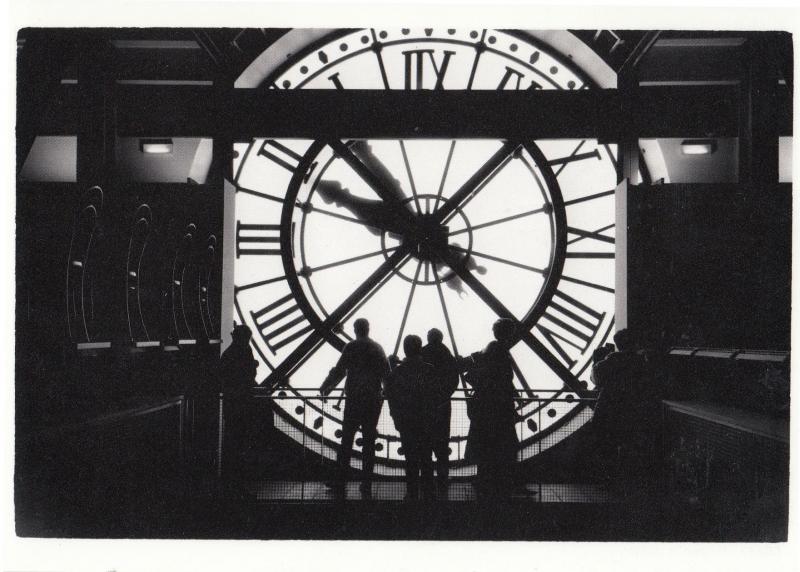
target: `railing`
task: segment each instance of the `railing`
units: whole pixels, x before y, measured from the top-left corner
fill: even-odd
[[[338,388],[325,398],[315,389],[284,388],[273,392],[257,389],[252,400],[257,415],[270,415],[274,418],[275,435],[287,435],[298,447],[287,447],[285,454],[295,458],[283,458],[276,461],[293,467],[298,481],[330,473],[334,466],[342,435],[342,422],[346,406],[346,398]],[[515,401],[518,418],[514,426],[520,444],[517,454],[518,462],[533,457],[557,443],[591,420],[595,398],[581,398],[562,390],[537,390],[533,394],[519,391]],[[394,479],[403,477],[405,459],[400,437],[389,411],[388,402],[384,400],[377,427],[378,436],[375,445],[375,473],[377,477]],[[466,478],[475,474],[475,466],[465,457],[470,424],[467,409],[468,396],[463,389],[458,389],[451,399],[449,454],[450,475],[454,478]],[[351,469],[362,470],[362,436],[359,430],[355,437],[351,462]],[[225,420],[220,424],[219,451],[223,464],[227,455],[236,454],[234,450],[223,450]],[[220,415],[223,416],[223,396],[220,396]]]

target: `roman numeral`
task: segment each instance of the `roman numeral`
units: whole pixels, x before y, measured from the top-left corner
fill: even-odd
[[[522,82],[524,74],[510,67],[506,67],[505,72],[498,85],[497,90],[505,90],[510,83],[513,86],[509,89],[522,90]],[[526,89],[542,89],[541,85],[530,79],[530,85]]]
[[[594,240],[602,244],[603,250],[589,251],[567,251],[566,256],[568,258],[601,259],[613,259],[615,255],[613,248],[609,252],[607,245],[615,245],[615,239],[611,237],[603,235],[602,233],[614,227],[614,223],[594,231],[589,231],[574,227],[567,226],[568,235],[572,235],[578,237],[569,239],[567,243],[569,245],[573,244],[585,239]]]
[[[451,58],[456,52],[445,50],[443,53],[441,62],[437,64],[434,54],[436,50],[428,49],[412,50],[403,52],[405,59],[405,89],[424,89],[423,85],[427,61],[433,70],[436,81],[433,89],[443,89],[443,81]]]
[[[252,318],[267,346],[274,354],[283,347],[310,332],[312,327],[294,300],[293,295],[289,294],[255,312],[250,312]]]
[[[605,315],[557,289],[552,300],[536,327],[538,331],[556,352],[563,362],[571,368],[575,365],[576,361],[572,356],[576,351],[581,354],[586,351],[599,330]]]
[[[280,239],[280,226],[271,224],[250,224],[237,221],[236,234],[236,257],[238,258],[242,255],[280,255],[281,252],[279,247]]]
[[[608,196],[611,196],[615,194],[615,189],[610,190],[592,194],[580,197],[564,202],[564,206],[567,207],[576,204],[601,198]]]
[[[258,152],[258,156],[263,156],[292,173],[297,169],[302,158],[302,156],[286,146],[275,140],[267,139],[262,144]]]
[[[594,158],[601,161],[601,157],[598,148],[590,152],[580,153],[574,153],[568,156],[550,160],[548,161],[548,165],[553,166],[563,166],[571,163]]]
[[[339,77],[339,72],[336,73],[328,77],[327,79],[333,83],[336,89],[344,89],[344,87]]]

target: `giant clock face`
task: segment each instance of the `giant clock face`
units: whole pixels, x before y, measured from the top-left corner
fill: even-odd
[[[259,383],[280,384],[278,426],[327,456],[334,455],[342,414],[328,404],[297,399],[318,388],[352,334],[352,322],[362,316],[371,322],[371,335],[389,353],[402,353],[402,336],[439,327],[453,352],[463,355],[482,349],[491,338],[491,325],[500,316],[516,319],[520,338],[511,351],[516,363],[515,383],[520,391],[520,458],[528,458],[569,435],[591,416],[575,398],[591,385],[588,368],[593,350],[606,341],[613,327],[615,147],[591,141],[397,140],[363,140],[260,139],[235,145],[236,211],[235,320],[253,328]],[[490,30],[415,29],[392,30],[375,29],[336,33],[312,43],[264,79],[272,89],[588,89],[590,80],[561,57],[526,36]],[[385,409],[379,427],[377,471],[396,471],[403,463],[398,436]],[[455,474],[471,470],[462,461],[468,425],[464,403],[453,403],[451,457]]]

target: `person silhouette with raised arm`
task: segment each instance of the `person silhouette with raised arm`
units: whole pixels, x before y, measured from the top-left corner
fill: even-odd
[[[356,339],[346,345],[337,364],[333,367],[320,388],[320,393],[326,397],[345,376],[345,406],[341,442],[337,456],[338,472],[337,479],[331,484],[336,492],[342,492],[350,465],[354,437],[357,430],[361,427],[362,435],[362,457],[363,479],[359,489],[366,495],[370,494],[373,475],[375,447],[375,442],[377,435],[377,425],[383,403],[382,386],[389,374],[388,362],[382,347],[376,342],[369,338],[369,323],[366,319],[360,318],[354,321],[354,331]]]

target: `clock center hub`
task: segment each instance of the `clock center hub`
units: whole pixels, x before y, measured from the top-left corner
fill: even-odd
[[[420,260],[425,261],[432,262],[437,259],[436,253],[440,252],[448,247],[449,227],[435,222],[431,214],[425,214],[420,217],[419,224],[415,232],[406,239],[411,243],[411,251],[414,256]]]
[[[402,237],[388,232],[382,234],[381,245],[384,252],[384,258],[388,258],[392,250],[402,242],[410,246],[410,253],[421,265],[421,273],[415,273],[416,264],[407,265],[399,270],[397,274],[403,280],[421,285],[434,285],[438,282],[447,284],[457,276],[439,257],[436,253],[449,248],[457,248],[467,257],[472,250],[473,239],[471,222],[461,209],[455,209],[455,215],[445,224],[434,222],[435,211],[447,200],[438,194],[420,194],[417,198],[421,208],[415,214],[415,223],[413,231]],[[404,201],[409,205],[414,205],[417,201],[411,196]]]

